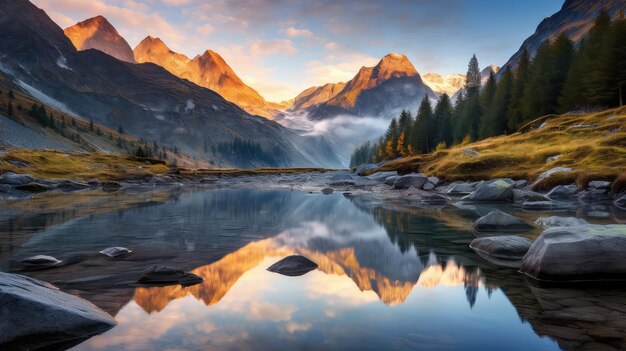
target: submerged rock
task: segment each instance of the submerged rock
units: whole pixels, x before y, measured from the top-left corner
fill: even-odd
[[[474,231],[479,234],[486,233],[521,233],[529,231],[534,228],[518,218],[498,210],[494,210],[488,214],[476,220],[473,225]]]
[[[122,256],[132,253],[132,251],[127,248],[123,247],[110,247],[100,251],[98,252],[112,258],[116,258]]]
[[[585,225],[589,223],[583,219],[572,217],[567,217],[551,216],[549,217],[539,217],[535,223],[539,226],[543,228],[560,227],[568,226]]]
[[[527,253],[533,242],[529,239],[517,236],[499,236],[495,237],[476,238],[470,243],[470,247],[485,259],[496,264],[512,267],[519,267],[523,256]]]
[[[547,211],[559,209],[559,204],[552,201],[527,201],[522,204],[522,209],[526,211]]]
[[[461,199],[464,201],[482,201],[486,202],[495,201],[495,202],[502,201],[513,201],[514,192],[513,191],[513,185],[503,180],[497,180],[490,182],[484,182],[478,185],[475,191],[466,196]]]
[[[24,191],[32,193],[38,193],[48,191],[53,189],[49,186],[44,184],[33,182],[26,184],[16,185],[15,188],[17,190]]]
[[[413,173],[415,174],[410,174],[402,176],[394,182],[394,188],[399,189],[407,189],[411,187],[418,189],[422,187],[429,179],[421,173]]]
[[[20,264],[27,268],[32,270],[37,269],[44,269],[52,267],[57,265],[61,263],[62,261],[55,258],[55,257],[44,255],[38,255],[30,257],[20,260]]]
[[[89,337],[103,332],[113,327],[117,324],[112,317],[89,302],[80,298],[62,292],[52,285],[24,276],[0,272],[0,300],[2,304],[0,311],[0,350],[22,350],[55,349],[55,345],[72,345]]]
[[[188,273],[168,266],[158,265],[154,265],[147,269],[138,280],[139,283],[152,284],[171,284],[192,285],[197,284],[203,281],[204,279],[192,273]]]
[[[277,273],[288,276],[300,276],[305,274],[312,270],[317,269],[318,265],[314,262],[307,258],[303,256],[297,255],[293,255],[284,258],[270,266],[267,270],[271,272]]]
[[[581,226],[557,227],[546,229],[533,244],[528,252],[524,257],[520,271],[538,280],[555,281],[601,281],[626,280],[626,259],[624,259],[624,250],[626,246],[626,225],[579,225]]]
[[[34,181],[34,178],[29,174],[18,174],[11,172],[6,172],[0,176],[0,184],[18,185],[22,185],[27,184]]]

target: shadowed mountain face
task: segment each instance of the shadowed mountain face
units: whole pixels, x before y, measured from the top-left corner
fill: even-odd
[[[155,140],[164,145],[175,146],[184,153],[223,165],[234,165],[232,159],[237,158],[238,167],[340,165],[332,153],[323,143],[306,139],[275,123],[263,118],[252,116],[214,92],[174,76],[162,68],[152,64],[132,64],[120,61],[97,50],[77,51],[61,30],[45,13],[26,0],[0,0],[0,53],[3,57],[1,69],[27,92],[65,106],[67,112],[92,119],[97,123],[113,128],[120,126],[128,133],[149,140]],[[267,157],[262,159],[237,155],[212,147],[222,142],[231,143],[236,136],[239,140],[254,141]]]
[[[566,0],[561,9],[556,13],[551,16],[544,19],[538,26],[534,34],[525,40],[518,51],[510,58],[502,68],[502,72],[507,69],[516,67],[524,50],[526,50],[532,58],[544,41],[557,38],[560,34],[565,33],[572,41],[577,42],[584,38],[592,26],[597,16],[601,10],[605,10],[613,18],[621,15],[626,8],[626,0],[603,0],[599,1],[579,0]]]
[[[168,48],[162,40],[148,36],[134,50],[135,59],[140,63],[149,62],[159,65],[178,77],[186,79],[199,85],[217,92],[229,101],[234,103],[250,113],[266,117],[271,117],[273,113],[271,110],[277,106],[272,107],[258,92],[244,83],[218,53],[208,50],[203,54],[190,59],[184,55],[174,52]]]
[[[71,40],[74,45],[79,51],[91,49],[97,49],[118,59],[126,62],[135,63],[132,49],[126,41],[108,21],[104,16],[98,16],[86,20],[64,30],[65,35]]]
[[[375,67],[362,67],[353,79],[347,82],[341,91],[325,102],[310,107],[312,119],[323,119],[342,114],[350,114],[364,116],[373,116],[388,117],[403,109],[416,110],[423,97],[437,98],[432,89],[425,85],[416,69],[405,55],[390,53],[381,59]]]
[[[329,83],[322,86],[311,87],[305,90],[295,97],[291,109],[296,110],[307,109],[311,107],[314,107],[331,99],[338,95],[345,87],[346,83],[341,82],[339,83]]]

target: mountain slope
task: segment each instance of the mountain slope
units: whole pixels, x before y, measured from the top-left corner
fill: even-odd
[[[126,41],[108,21],[104,16],[97,16],[79,23],[64,30],[65,35],[70,39],[76,48],[80,51],[90,49],[96,49],[108,54],[123,61],[135,63],[135,61],[132,49]]]
[[[253,141],[256,148],[271,156],[271,160],[263,159],[251,155],[236,166],[242,167],[326,165],[331,166],[339,164],[330,151],[317,141],[313,142],[267,119],[251,116],[216,93],[174,76],[162,68],[153,64],[132,64],[123,62],[96,50],[77,51],[61,29],[41,10],[26,0],[0,0],[0,54],[3,58],[2,70],[31,95],[36,94],[61,107],[68,113],[82,116],[113,129],[123,128],[126,133],[169,146],[175,146],[184,153],[211,161],[218,165],[232,165],[232,159],[244,157],[228,145],[236,138],[245,141]]]
[[[295,97],[291,109],[296,110],[306,109],[318,105],[327,101],[338,95],[345,87],[346,83],[341,82],[339,83],[329,83],[322,86],[316,86],[308,88]]]
[[[460,89],[465,85],[466,78],[464,74],[455,74],[443,75],[435,73],[428,73],[421,76],[425,84],[431,88],[437,94],[441,95],[445,93],[451,96],[455,94]]]
[[[251,114],[255,114],[265,117],[271,117],[273,113],[273,107],[256,91],[244,83],[218,53],[208,50],[203,54],[192,59],[171,50],[159,39],[148,36],[134,50],[135,59],[139,62],[150,62],[159,65],[178,77],[186,79],[199,85],[217,92],[226,99],[236,104]]]
[[[626,0],[602,0],[598,1],[580,0],[566,0],[560,10],[551,16],[544,19],[538,26],[534,34],[533,34],[523,42],[520,48],[506,63],[502,68],[501,72],[507,69],[516,67],[524,50],[526,50],[532,57],[545,40],[553,39],[564,33],[572,40],[576,42],[580,41],[588,32],[592,26],[596,17],[601,10],[605,10],[614,19],[626,10]]]
[[[427,95],[432,98],[436,98],[435,94],[429,87],[425,85],[416,69],[405,55],[390,53],[381,59],[375,67],[362,67],[352,80],[347,82],[342,91],[327,101],[319,105],[312,110],[310,117],[314,119],[323,119],[342,114],[351,114],[363,116],[376,116],[389,117],[395,114],[400,110],[405,109],[415,110],[423,97]]]

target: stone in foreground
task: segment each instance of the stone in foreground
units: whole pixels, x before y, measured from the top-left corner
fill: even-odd
[[[17,185],[22,185],[27,184],[34,181],[34,179],[31,175],[27,174],[18,174],[11,172],[6,172],[0,176],[0,184]]]
[[[192,273],[188,273],[168,266],[154,265],[147,269],[138,280],[139,283],[150,284],[179,284],[187,286],[197,284],[202,282],[204,279]]]
[[[57,265],[61,263],[62,261],[55,258],[55,257],[44,255],[38,255],[30,257],[20,260],[20,263],[25,267],[32,270],[49,268]]]
[[[270,266],[267,270],[271,272],[277,273],[288,276],[300,276],[318,268],[317,264],[309,259],[303,256],[297,255],[293,255],[284,258]]]
[[[584,225],[589,224],[583,219],[572,217],[567,217],[551,216],[549,217],[541,217],[537,219],[535,223],[542,228],[561,227],[571,226]]]
[[[77,344],[87,338],[105,331],[113,327],[117,324],[112,317],[89,302],[77,297],[62,292],[52,285],[24,276],[0,272],[0,300],[2,304],[0,311],[0,350],[9,350],[65,349]]]
[[[499,236],[497,237],[490,237],[476,238],[470,243],[470,247],[482,257],[491,262],[497,264],[510,267],[519,267],[523,256],[527,253],[533,242],[529,239],[517,236]]]
[[[580,281],[626,281],[626,261],[624,254],[626,247],[626,225],[580,225],[582,226],[556,227],[545,230],[533,244],[528,252],[524,257],[520,271],[525,274],[538,280],[547,281],[573,282]]]
[[[110,247],[100,251],[98,252],[112,258],[115,258],[130,254],[132,251],[127,248],[123,247]]]
[[[476,234],[490,233],[523,233],[532,230],[533,228],[520,219],[499,210],[495,210],[473,222],[473,228]]]
[[[394,182],[394,188],[399,189],[407,189],[411,187],[418,189],[422,187],[428,180],[428,178],[422,174],[417,173],[415,174],[410,174],[402,176]]]

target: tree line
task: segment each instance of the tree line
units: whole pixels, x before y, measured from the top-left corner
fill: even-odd
[[[606,12],[600,12],[587,36],[576,45],[564,34],[543,43],[532,58],[526,51],[522,53],[516,66],[500,73],[499,80],[492,74],[482,86],[478,61],[475,55],[470,59],[465,85],[453,105],[449,96],[444,93],[436,102],[434,110],[428,97],[424,97],[414,119],[410,111],[404,111],[396,118],[392,119],[386,132],[377,142],[366,142],[352,151],[351,166],[442,150],[450,146],[499,135],[515,132],[524,125],[544,115],[586,111],[621,106],[626,95],[626,40],[626,21],[620,12],[613,21]]]

